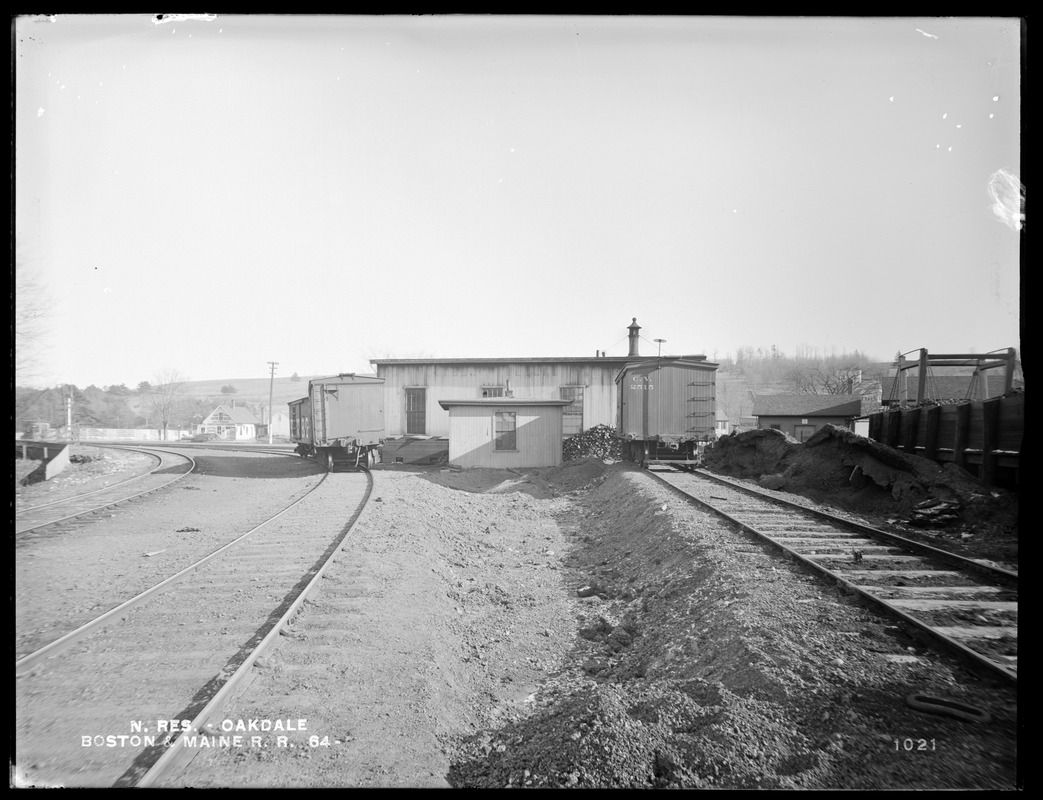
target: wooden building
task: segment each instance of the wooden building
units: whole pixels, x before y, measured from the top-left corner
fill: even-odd
[[[503,397],[472,398],[440,400],[439,405],[449,416],[449,463],[453,466],[508,469],[547,467],[560,465],[562,458],[562,435],[563,411],[572,402],[567,399],[546,399]]]
[[[443,399],[478,399],[504,397],[510,394],[540,400],[569,400],[562,414],[563,435],[570,435],[599,424],[613,425],[615,413],[615,376],[629,358],[596,356],[583,358],[407,359],[372,359],[378,376],[385,379],[386,432],[389,437],[414,435],[449,436],[449,411],[438,403]]]
[[[414,436],[449,437],[449,411],[438,403],[444,399],[465,400],[514,396],[540,400],[568,400],[562,411],[562,436],[574,435],[596,425],[617,426],[617,377],[624,366],[645,360],[658,361],[656,356],[641,357],[638,351],[639,327],[635,318],[629,329],[629,355],[608,357],[599,351],[595,356],[569,358],[565,357],[409,359],[370,359],[377,375],[385,380],[385,410],[386,434],[389,438]],[[683,356],[679,357],[705,360],[705,356]]]
[[[862,415],[862,398],[858,395],[830,395],[800,394],[796,395],[755,395],[753,414],[757,419],[757,427],[762,429],[769,428],[780,430],[802,442],[808,439],[826,423],[851,429],[854,420]]]

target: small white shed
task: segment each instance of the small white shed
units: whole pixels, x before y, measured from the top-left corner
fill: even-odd
[[[564,407],[570,404],[571,400],[493,397],[480,399],[438,400],[439,404],[449,414],[449,463],[460,467],[505,468],[534,468],[560,465]]]

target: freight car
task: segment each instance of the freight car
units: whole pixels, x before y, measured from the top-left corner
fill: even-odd
[[[314,458],[329,471],[339,468],[368,468],[376,462],[380,445],[385,436],[383,400],[384,396],[384,378],[346,373],[330,377],[316,378],[309,381],[308,396],[290,402],[290,438],[296,444],[295,451],[303,457]]]
[[[719,365],[705,360],[705,356],[681,356],[683,357],[638,358],[625,364],[617,375],[617,431],[623,442],[623,451],[627,458],[642,464],[660,460],[695,462],[702,448],[715,437],[716,371]]]

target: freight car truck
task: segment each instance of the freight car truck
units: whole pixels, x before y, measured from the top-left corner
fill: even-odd
[[[314,458],[329,471],[340,468],[368,468],[376,462],[379,447],[385,436],[383,401],[385,379],[348,373],[330,377],[316,378],[309,381],[308,396],[289,402],[291,440],[296,443],[295,452],[304,457]]]
[[[626,363],[617,375],[617,431],[624,441],[624,452],[629,459],[645,465],[660,460],[695,462],[701,449],[715,437],[715,405],[716,371],[719,365],[705,360],[705,355],[639,359]]]

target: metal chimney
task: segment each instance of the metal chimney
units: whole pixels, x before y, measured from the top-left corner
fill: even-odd
[[[635,357],[639,356],[639,347],[638,343],[639,339],[639,334],[640,326],[637,324],[635,316],[632,323],[628,328],[629,332],[629,350],[628,357]]]

